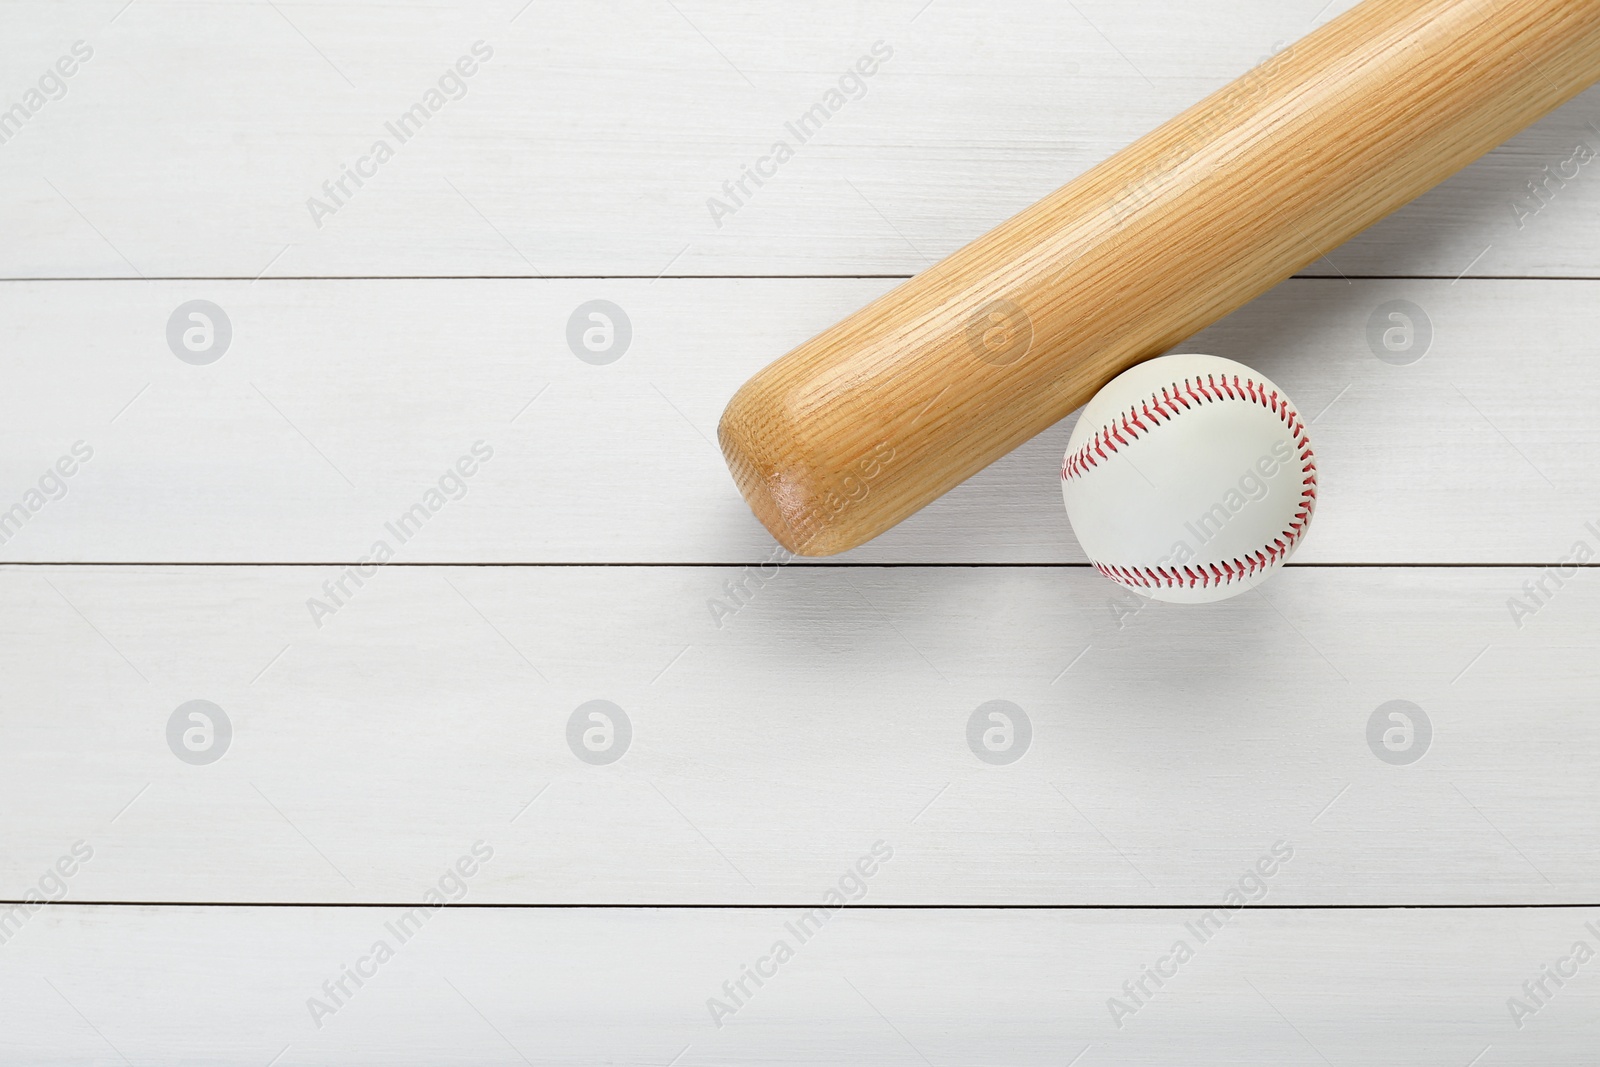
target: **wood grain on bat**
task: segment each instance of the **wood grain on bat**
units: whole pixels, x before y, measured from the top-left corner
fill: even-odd
[[[854,547],[881,533],[1074,410],[1120,370],[1168,348],[1232,311],[1430,188],[1600,79],[1600,3],[1595,0],[1366,0],[1029,208],[762,370],[738,391],[723,414],[718,436],[736,482],[757,516],[787,549],[805,555],[827,555]]]

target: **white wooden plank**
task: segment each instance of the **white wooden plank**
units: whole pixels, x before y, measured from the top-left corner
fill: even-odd
[[[1,898],[18,897],[76,839],[96,852],[70,884],[71,900],[406,902],[461,845],[482,837],[498,850],[473,899],[521,903],[790,903],[804,899],[877,838],[897,852],[873,890],[875,903],[1187,904],[1206,899],[1279,838],[1298,850],[1272,887],[1283,904],[1582,903],[1600,894],[1595,831],[1600,726],[1589,710],[1600,593],[1589,569],[1571,577],[1517,627],[1506,604],[1534,574],[1517,568],[1290,568],[1253,595],[1183,610],[1159,604],[1122,618],[1110,585],[1088,568],[785,568],[718,628],[707,608],[741,572],[725,567],[382,568],[318,629],[306,605],[339,572],[328,568],[9,567],[0,572],[0,660],[10,693],[0,726]],[[169,720],[192,699],[220,705],[233,729],[221,760],[193,766],[169,750]],[[1432,725],[1419,762],[1394,766],[1369,749],[1368,721],[1390,700],[1414,701]],[[632,724],[623,758],[602,767],[579,760],[566,732],[581,704],[611,700]],[[1023,709],[1032,738],[1008,766],[980,761],[967,737],[975,712],[998,699]]]
[[[676,1064],[1173,1064],[1546,1064],[1587,1062],[1600,1012],[1588,961],[1517,1027],[1506,1004],[1549,966],[1571,971],[1574,944],[1600,945],[1596,909],[1387,912],[1241,911],[1202,944],[1188,930],[1200,912],[838,912],[803,945],[784,928],[799,911],[489,911],[446,907],[403,944],[385,926],[400,921],[399,909],[67,908],[41,910],[0,953],[0,990],[8,1007],[6,1060],[19,1063],[402,1064],[562,1063]],[[706,1003],[783,938],[796,944],[790,957],[717,1028]],[[1150,999],[1116,1026],[1107,1003],[1181,941],[1193,949]],[[371,975],[316,1026],[307,1003],[358,963]],[[396,945],[386,963],[365,963],[379,939]]]
[[[1042,0],[905,0],[869,7],[843,0],[791,8],[698,0],[689,3],[227,4],[145,0],[131,6],[10,2],[1,50],[9,107],[81,39],[94,55],[2,145],[0,275],[9,277],[338,275],[911,273],[965,243],[1351,5],[1232,0],[1201,5],[1086,0],[1064,5]],[[1435,192],[1308,269],[1327,274],[1595,275],[1600,187],[1585,171],[1536,201],[1526,185],[1571,156],[1578,141],[1600,147],[1600,95],[1590,92]],[[494,54],[413,138],[403,142],[385,129],[481,39]],[[894,55],[804,144],[785,130],[881,40]],[[796,153],[728,217],[717,219],[707,203],[787,135]],[[381,140],[395,152],[319,224],[307,202]]]
[[[80,439],[95,451],[58,500],[44,501],[18,530],[8,524],[0,559],[42,561],[356,561],[480,439],[494,456],[399,554],[408,562],[761,562],[775,547],[739,498],[713,440],[722,405],[749,373],[894,284],[885,280],[660,280],[617,281],[57,282],[0,284],[0,315],[10,326],[0,407],[0,511],[11,507]],[[1599,442],[1600,377],[1587,310],[1600,298],[1597,283],[1574,281],[1355,281],[1291,280],[1184,346],[1251,363],[1286,388],[1312,422],[1323,495],[1302,562],[1549,562],[1560,558],[1600,500],[1600,470],[1590,461]],[[1069,419],[848,559],[872,561],[1083,561],[1061,508],[1056,474],[1072,423]],[[216,302],[231,322],[232,342],[217,362],[197,367],[175,357],[165,334],[173,312],[195,298]],[[576,358],[565,337],[573,311],[594,298],[619,304],[632,324],[629,348],[608,366]],[[1420,362],[1400,367],[1377,359],[1368,332],[1385,304],[1409,300],[1430,348]]]

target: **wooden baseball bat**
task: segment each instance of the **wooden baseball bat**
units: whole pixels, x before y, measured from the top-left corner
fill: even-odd
[[[791,552],[818,557],[850,549],[883,532],[1083,404],[1111,377],[1218,320],[1441,181],[1600,79],[1600,0],[1366,0],[1003,224],[760,371],[733,396],[719,424],[719,440],[735,481],[758,518]]]

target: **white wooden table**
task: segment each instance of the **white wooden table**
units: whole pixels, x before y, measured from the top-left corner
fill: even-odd
[[[774,547],[740,500],[711,441],[722,404],[749,373],[1348,7],[1346,0],[908,0],[391,3],[6,2],[1,9],[0,154],[0,680],[0,1063],[291,1064],[1483,1064],[1592,1062],[1600,1020],[1600,951],[1600,719],[1595,716],[1600,585],[1579,560],[1600,549],[1599,170],[1571,163],[1578,145],[1600,151],[1600,94],[1593,91],[1187,345],[1257,365],[1314,414],[1323,503],[1302,553],[1258,595],[1190,609],[1132,606],[1086,566],[1062,513],[1056,479],[1070,419],[869,546],[825,562],[761,569]],[[620,307],[630,336],[599,355],[568,343],[573,313],[596,299]],[[968,724],[1008,701],[1012,762],[980,760]],[[803,144],[787,126],[833,90],[839,107]],[[1397,300],[1411,332],[1375,345]]]

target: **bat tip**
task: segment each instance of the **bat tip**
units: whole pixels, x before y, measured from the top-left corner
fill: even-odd
[[[718,425],[718,442],[734,482],[754,515],[782,547],[794,555],[811,557],[831,555],[855,546],[841,536],[844,532],[829,522],[823,494],[818,493],[803,466],[775,453],[772,443],[778,436],[769,418],[752,418],[752,413],[760,408],[742,390],[731,400]]]

